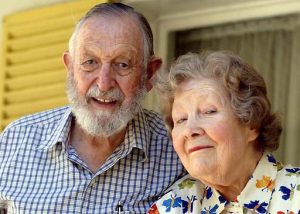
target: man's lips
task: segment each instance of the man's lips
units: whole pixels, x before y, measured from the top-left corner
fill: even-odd
[[[189,155],[190,154],[196,151],[202,150],[210,148],[213,148],[213,146],[196,146],[188,150]]]
[[[94,97],[90,99],[92,100],[92,101],[98,104],[103,105],[110,105],[108,106],[112,105],[115,105],[117,102],[117,100],[106,98],[96,98]]]

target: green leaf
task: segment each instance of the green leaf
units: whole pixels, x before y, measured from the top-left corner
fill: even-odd
[[[192,188],[193,184],[194,186],[195,181],[188,179],[187,179],[183,181],[178,185],[180,189],[188,188]]]

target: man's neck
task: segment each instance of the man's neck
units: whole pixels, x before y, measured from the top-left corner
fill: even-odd
[[[124,140],[126,132],[126,128],[115,134],[111,136],[96,136],[98,137],[88,135],[79,125],[74,122],[72,126],[71,133],[70,144],[74,147],[76,151],[79,156],[92,171],[95,172],[102,166],[105,161],[114,151]]]

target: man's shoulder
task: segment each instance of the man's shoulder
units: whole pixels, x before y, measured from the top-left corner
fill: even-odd
[[[65,106],[57,108],[48,110],[47,110],[24,116],[14,121],[5,128],[5,130],[13,129],[18,127],[22,127],[41,126],[46,125],[52,123],[56,123],[56,122],[61,120],[62,117],[65,113],[67,111],[70,109],[68,106]]]
[[[164,122],[160,114],[157,112],[153,110],[143,109],[143,112],[147,121],[148,124],[151,132],[154,134],[162,135],[163,136],[168,137],[168,135],[166,127]]]

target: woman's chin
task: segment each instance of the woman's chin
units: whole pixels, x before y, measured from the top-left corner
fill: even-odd
[[[199,180],[204,179],[210,178],[215,176],[217,169],[216,171],[216,167],[210,166],[210,164],[204,163],[198,163],[200,162],[193,164],[192,167],[186,168],[190,175],[195,178]]]

